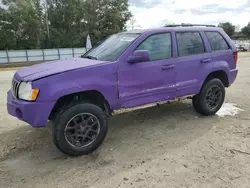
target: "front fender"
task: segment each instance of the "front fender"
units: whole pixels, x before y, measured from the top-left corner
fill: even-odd
[[[71,94],[85,91],[94,90],[99,91],[105,98],[110,104],[111,108],[115,109],[119,103],[118,98],[118,94],[117,77],[115,69],[112,69],[112,67],[105,69],[105,71],[100,67],[96,67],[92,69],[82,69],[63,73],[49,77],[38,80],[34,82],[33,87],[39,88],[40,92],[37,101],[56,101],[62,97]]]

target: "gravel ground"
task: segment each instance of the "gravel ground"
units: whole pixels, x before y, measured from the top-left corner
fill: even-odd
[[[75,158],[66,157],[56,149],[51,140],[51,134],[48,128],[40,129],[34,129],[22,122],[8,115],[6,111],[6,93],[10,86],[10,80],[15,71],[0,71],[0,78],[0,184],[1,188],[11,187],[16,188],[38,188],[49,187],[53,188],[78,187],[83,188],[87,187],[96,188],[136,187],[189,188],[212,188],[223,187],[245,188],[250,187],[250,119],[249,115],[250,105],[250,53],[240,54],[240,60],[238,64],[240,71],[236,82],[231,88],[227,89],[226,103],[234,103],[240,108],[245,110],[234,116],[225,116],[203,117],[193,111],[190,101],[148,108],[137,111],[111,117],[109,132],[105,141],[101,147],[91,155]]]

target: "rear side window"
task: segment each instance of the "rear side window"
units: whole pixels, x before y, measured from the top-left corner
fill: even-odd
[[[172,41],[171,34],[169,33],[164,33],[162,34],[156,34],[149,37],[143,42],[138,46],[136,50],[148,50],[150,55],[150,61],[159,60],[167,59],[172,57]]]
[[[228,44],[225,40],[220,33],[216,32],[205,32],[206,35],[209,41],[212,51],[217,51],[226,50],[230,49],[230,48]]]
[[[178,56],[183,57],[181,56],[186,56],[190,55],[199,54],[205,53],[205,49],[203,41],[199,32],[177,32],[176,34],[178,49]]]

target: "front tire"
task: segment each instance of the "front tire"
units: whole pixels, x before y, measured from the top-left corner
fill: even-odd
[[[214,115],[219,111],[224,102],[225,98],[225,87],[222,82],[222,81],[216,78],[213,78],[204,84],[199,94],[193,97],[192,102],[195,110],[199,113],[205,116],[209,116]]]
[[[81,103],[83,104],[78,104],[74,105],[67,109],[57,114],[56,118],[54,119],[53,140],[57,148],[62,152],[68,155],[73,156],[78,156],[87,155],[91,153],[97,149],[103,142],[106,136],[108,129],[108,125],[107,118],[104,111],[100,107],[93,104],[85,103]]]

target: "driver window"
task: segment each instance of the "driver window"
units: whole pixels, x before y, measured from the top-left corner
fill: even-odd
[[[143,42],[138,46],[136,50],[145,50],[149,51],[150,57],[150,61],[159,60],[167,59],[172,57],[172,46],[171,33],[164,33],[162,34],[156,34],[149,37]]]

